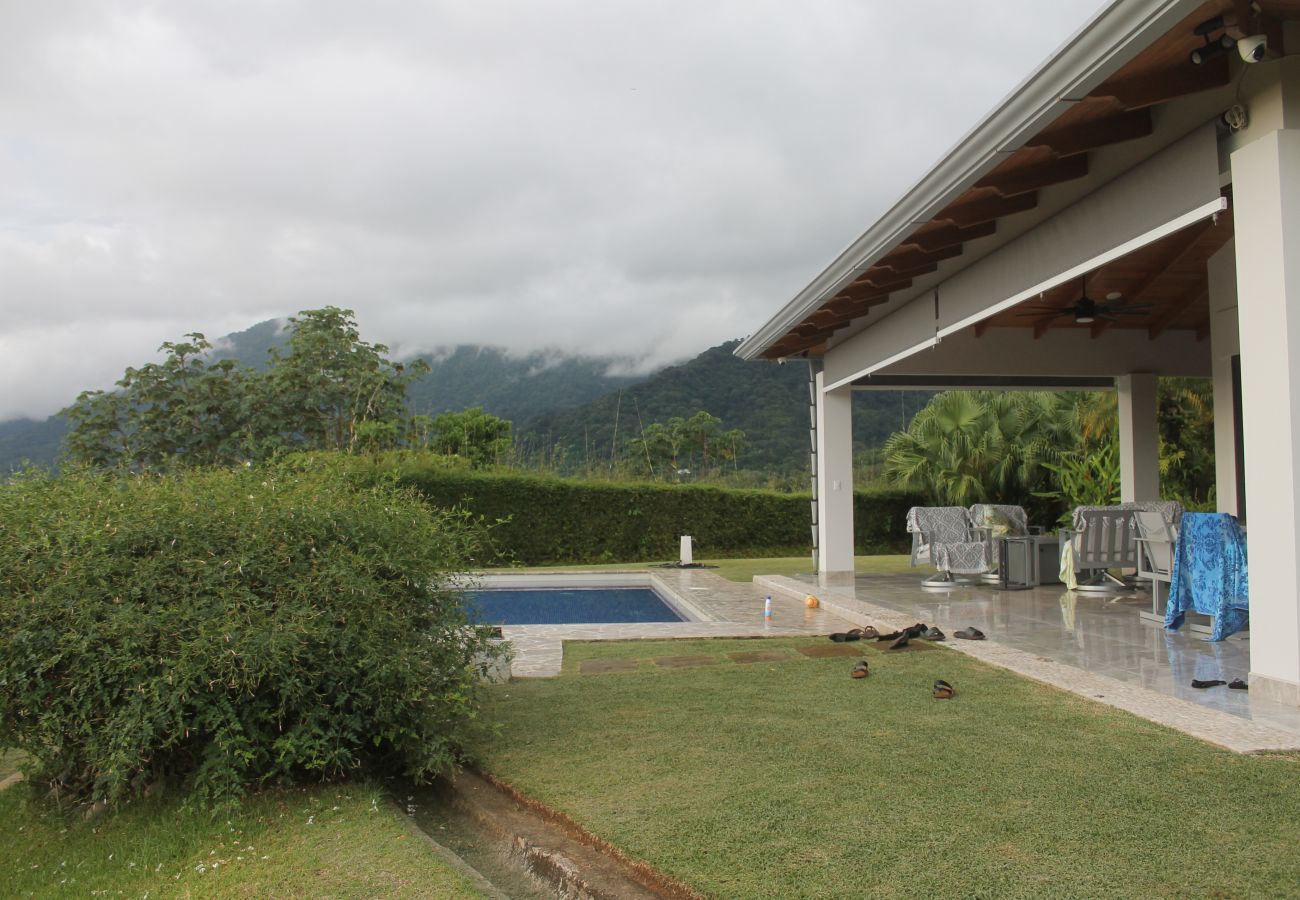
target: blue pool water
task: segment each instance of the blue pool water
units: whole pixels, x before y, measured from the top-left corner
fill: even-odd
[[[500,625],[633,623],[646,622],[674,622],[685,620],[648,588],[547,588],[543,589],[491,589],[468,593],[466,605],[471,622]]]

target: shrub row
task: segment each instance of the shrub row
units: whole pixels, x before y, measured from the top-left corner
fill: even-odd
[[[510,562],[526,565],[627,562],[677,558],[680,535],[692,534],[700,554],[715,558],[806,554],[812,544],[810,495],[692,485],[605,483],[516,474],[484,473],[408,461],[395,466],[397,481],[413,487],[437,508],[460,507],[490,522],[501,521],[491,532],[492,555],[483,564]],[[860,492],[855,496],[856,548],[859,553],[898,552],[906,546],[905,515],[917,499],[901,492]]]
[[[422,779],[450,765],[475,711],[473,661],[486,645],[485,635],[467,628],[450,573],[464,569],[477,539],[460,514],[436,511],[411,492],[388,485],[364,485],[306,460],[295,471],[264,469],[204,471],[169,477],[76,475],[25,478],[0,487],[0,748],[26,751],[31,780],[55,794],[79,801],[132,796],[158,781],[185,780],[202,802],[232,799],[248,785],[307,777],[317,780],[375,767]]]

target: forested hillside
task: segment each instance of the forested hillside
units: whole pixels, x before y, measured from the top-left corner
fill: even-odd
[[[724,428],[743,430],[748,448],[738,458],[738,468],[795,471],[808,466],[809,436],[808,364],[797,362],[784,365],[743,361],[732,353],[738,342],[730,341],[708,350],[686,363],[665,369],[642,382],[579,407],[538,416],[519,428],[520,439],[533,449],[559,445],[569,460],[579,466],[609,461],[617,422],[617,447],[627,447],[646,425],[704,410],[722,419]],[[854,396],[854,438],[859,447],[880,447],[891,432],[902,429],[931,396],[929,392],[861,392]]]

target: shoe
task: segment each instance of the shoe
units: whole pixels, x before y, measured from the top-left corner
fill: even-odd
[[[984,633],[978,629],[972,626],[954,633],[955,638],[971,640],[981,640],[985,639]]]
[[[945,634],[938,628],[932,626],[927,631],[920,635],[923,639],[931,641],[944,641],[946,638]]]
[[[867,661],[864,659],[857,663],[851,671],[851,678],[858,679],[867,677],[869,673],[869,669]]]
[[[1227,684],[1227,681],[1220,679],[1214,679],[1204,680],[1192,679],[1191,686],[1198,689],[1203,689]]]
[[[907,630],[911,637],[921,637],[927,632],[928,626],[924,623],[917,623],[905,630]]]
[[[951,684],[941,679],[935,681],[933,685],[933,696],[937,699],[950,699],[955,695],[955,691]]]
[[[1248,690],[1248,683],[1244,679],[1237,678],[1228,683],[1228,688],[1235,690]]]
[[[888,646],[888,650],[900,649],[907,646],[911,637],[910,629],[900,633]]]
[[[887,642],[895,640],[905,633],[901,631],[896,631],[886,634],[878,634],[876,638],[876,642]]]
[[[829,639],[834,642],[851,642],[861,640],[861,634],[857,629],[844,633],[833,633],[829,635]]]

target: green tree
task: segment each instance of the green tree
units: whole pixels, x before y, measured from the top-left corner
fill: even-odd
[[[249,458],[249,432],[245,397],[257,379],[227,360],[208,365],[205,355],[212,345],[199,332],[187,334],[188,342],[165,342],[160,349],[166,353],[165,361],[127,369],[115,392],[84,391],[73,405],[63,411],[71,426],[64,445],[64,458],[69,463],[100,468],[124,467],[136,470],[161,470],[179,466],[230,464]]]
[[[292,449],[333,449],[349,451],[395,447],[406,441],[411,431],[404,394],[410,380],[428,369],[422,360],[410,367],[386,359],[387,346],[361,341],[351,310],[328,307],[304,312],[289,321],[295,327],[285,352],[271,349],[271,366],[264,374],[249,370],[230,360],[209,363],[210,343],[199,332],[186,335],[187,341],[163,343],[164,361],[127,369],[115,392],[86,391],[64,412],[71,426],[64,445],[64,460],[70,464],[101,469],[161,470],[202,465],[225,465],[261,459]]]
[[[421,359],[409,368],[386,359],[387,346],[361,341],[353,311],[331,306],[316,310],[308,310],[289,320],[294,329],[285,352],[271,348],[271,366],[255,400],[254,429],[262,445],[262,455],[281,449],[331,449],[353,451],[365,446],[395,446],[400,440],[406,418],[406,385],[429,368]]]
[[[497,463],[510,450],[512,443],[512,422],[489,414],[480,407],[473,407],[459,412],[448,412],[435,417],[430,424],[432,448],[445,455],[456,456],[469,460],[472,465],[479,467]]]

